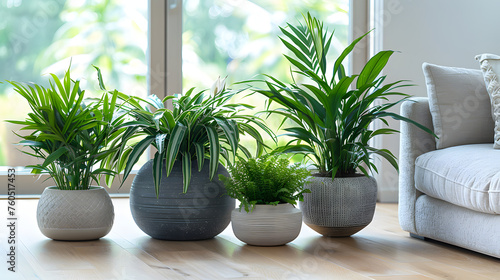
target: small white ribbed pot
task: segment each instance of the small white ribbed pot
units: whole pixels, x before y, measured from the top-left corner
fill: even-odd
[[[232,226],[235,236],[240,240],[250,245],[263,246],[276,246],[283,245],[294,240],[300,232],[302,223],[302,214],[299,209],[288,203],[275,205],[256,205],[252,212],[247,213],[243,208],[240,212],[239,208],[233,210],[231,217]]]
[[[61,190],[54,187],[47,187],[42,194],[37,207],[37,221],[41,232],[47,237],[56,240],[74,241],[91,240],[99,239],[109,233],[112,227],[114,219],[114,208],[110,196],[104,187],[92,187],[88,190]]]

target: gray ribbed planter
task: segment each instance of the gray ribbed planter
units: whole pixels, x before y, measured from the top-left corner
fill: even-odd
[[[307,186],[312,192],[304,194],[304,201],[298,203],[303,213],[303,221],[311,228],[324,236],[333,237],[344,237],[352,235],[356,233],[365,227],[372,221],[375,209],[377,196],[377,185],[374,177],[358,176],[360,177],[337,178],[333,179],[324,177],[312,177],[311,181]]]
[[[199,240],[213,238],[224,230],[230,222],[231,212],[235,206],[235,200],[226,195],[226,191],[222,183],[218,178],[219,173],[229,177],[227,170],[220,164],[218,168],[218,174],[214,176],[213,181],[209,181],[209,164],[207,160],[201,172],[198,172],[197,161],[192,161],[192,176],[190,185],[186,194],[182,194],[183,186],[182,168],[180,160],[176,162],[169,177],[166,177],[166,169],[162,170],[163,176],[161,181],[159,198],[157,199],[155,194],[152,169],[152,159],[140,169],[133,181],[130,193],[130,206],[134,220],[140,229],[153,238],[167,240]]]
[[[252,212],[247,213],[243,208],[240,212],[239,208],[233,210],[231,219],[232,223],[232,227],[235,235],[238,239],[250,245],[265,246],[276,246],[283,245],[294,240],[300,232],[302,223],[302,215],[300,210],[287,203],[275,205],[256,205]]]
[[[56,240],[75,241],[99,239],[109,233],[112,227],[114,219],[114,208],[108,192],[102,187],[92,187],[88,190],[60,190],[55,187],[47,187],[43,192],[40,198],[37,208],[37,223],[42,233],[47,237]]]

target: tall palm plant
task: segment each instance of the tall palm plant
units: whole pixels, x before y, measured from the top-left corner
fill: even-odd
[[[397,130],[389,128],[371,129],[370,124],[379,119],[388,126],[387,117],[411,123],[430,133],[429,129],[411,120],[388,110],[410,96],[398,91],[402,87],[410,86],[403,81],[384,83],[386,76],[379,76],[394,51],[382,51],[374,55],[366,64],[362,71],[356,75],[347,75],[342,64],[344,60],[352,51],[358,42],[364,38],[368,33],[353,41],[338,57],[331,68],[326,59],[334,33],[329,35],[322,22],[308,14],[304,15],[305,24],[295,26],[289,23],[286,28],[280,28],[284,36],[279,39],[294,56],[284,55],[294,68],[292,72],[293,82],[288,84],[268,75],[264,82],[268,89],[256,89],[255,91],[268,97],[270,103],[275,102],[281,105],[279,109],[268,110],[269,113],[281,115],[292,122],[294,126],[283,129],[292,140],[285,145],[277,148],[276,152],[306,154],[318,170],[318,176],[353,176],[359,168],[368,177],[368,171],[378,171],[371,159],[374,154],[381,156],[386,159],[397,169],[396,157],[387,149],[380,149],[370,146],[369,140],[378,135],[397,133]],[[391,96],[401,97],[396,102],[388,102]],[[297,82],[300,78],[304,82]]]

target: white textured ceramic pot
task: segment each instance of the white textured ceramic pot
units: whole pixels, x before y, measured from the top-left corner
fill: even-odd
[[[344,237],[352,235],[356,233],[368,225],[372,220],[375,210],[377,195],[377,184],[374,178],[360,175],[356,177],[345,177],[341,178],[337,177],[333,180],[329,177],[313,177],[307,185],[311,192],[304,194],[304,201],[298,203],[302,211],[304,223],[317,232],[325,236],[332,237]]]
[[[301,211],[290,204],[269,205],[256,205],[252,212],[247,213],[243,208],[240,212],[239,208],[233,210],[231,217],[232,226],[235,236],[240,240],[250,245],[263,246],[276,246],[283,245],[294,240],[300,232],[302,223],[302,215]]]
[[[108,192],[102,187],[92,187],[88,190],[60,190],[55,187],[47,187],[42,194],[37,209],[37,219],[38,225],[42,233],[47,237],[56,240],[74,241],[91,240],[99,239],[109,233],[112,227],[114,219],[114,208]]]

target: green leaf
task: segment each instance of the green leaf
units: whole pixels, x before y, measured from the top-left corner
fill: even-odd
[[[310,70],[298,61],[294,59],[287,55],[284,55],[287,60],[293,65],[305,73],[307,73],[307,71]]]
[[[67,120],[72,120],[76,115],[76,114],[82,110],[80,106],[73,106],[67,118]],[[72,121],[66,121],[63,128],[62,133],[65,134],[73,123]],[[83,98],[84,98],[84,94],[80,94],[78,99],[75,104],[82,104]]]
[[[79,80],[76,80],[74,84],[73,89],[70,94],[69,100],[68,102],[69,106],[73,105],[77,95],[78,95],[79,86],[80,82]],[[78,101],[76,104],[80,104]]]
[[[185,152],[183,153],[182,162],[183,182],[183,193],[186,193],[188,189],[190,183],[191,177],[191,163],[192,165],[191,159],[191,155],[189,152]]]
[[[115,89],[112,93],[110,105],[109,109],[110,113],[105,119],[106,121],[111,122],[116,112],[116,104],[118,97],[118,91],[116,90]]]
[[[240,144],[239,145],[239,149],[246,157],[247,158],[251,158],[252,156],[248,149]],[[261,156],[261,153],[257,152],[256,155],[257,153],[256,157]]]
[[[285,146],[281,146],[276,148],[273,152],[274,153],[314,153],[315,151],[310,146],[306,145],[287,145]]]
[[[19,143],[19,145],[28,146],[30,146],[44,148],[46,147],[46,144],[43,142],[37,141],[21,140]]]
[[[289,32],[285,29],[281,27],[279,27],[283,34],[287,37],[299,48],[302,53],[308,54],[309,50],[307,46],[308,43],[307,40],[299,30],[290,25],[288,25],[294,34],[293,34]],[[282,41],[284,40],[280,38]],[[312,64],[310,67],[312,68]]]
[[[203,144],[198,142],[194,142],[196,154],[198,166],[198,170],[200,173],[202,169],[204,164],[205,158],[204,160],[205,149]]]
[[[436,134],[431,130],[425,126],[424,126],[417,122],[408,118],[402,116],[398,114],[390,112],[379,112],[374,114],[375,115],[380,118],[381,117],[385,116],[389,116],[397,120],[404,121],[412,124],[416,126],[426,132],[432,135],[437,138],[438,138]]]
[[[309,131],[303,128],[299,127],[290,127],[283,130],[290,132],[290,133],[285,134],[302,140],[312,145],[313,141],[314,142],[320,146],[322,146],[325,144],[319,140],[316,136]]]
[[[79,127],[79,130],[87,130],[95,127],[98,126],[99,123],[95,122],[91,122],[86,124],[85,124]]]
[[[333,71],[332,80],[337,74],[341,66],[344,59],[349,55],[360,40],[361,40],[368,35],[371,31],[368,32],[356,39],[346,48],[344,50],[335,62]]]
[[[166,122],[168,126],[169,129],[171,130],[175,127],[176,123],[175,119],[171,111],[169,110],[168,110],[164,112],[163,116],[166,120]]]
[[[163,103],[156,95],[152,94],[152,95],[147,96],[147,99],[151,105],[155,107],[157,109],[163,109],[165,108]]]
[[[169,136],[165,158],[166,160],[166,166],[167,176],[169,176],[174,164],[181,145],[184,139],[184,136],[187,129],[188,128],[181,123],[179,121],[174,128]]]
[[[122,152],[119,153],[120,156],[119,161],[117,165],[117,169],[115,169],[119,172],[123,171],[125,168],[127,160],[130,154],[133,150],[134,149],[129,148],[127,149],[126,149]],[[122,185],[124,182],[124,180],[122,180]],[[121,188],[121,185],[120,186]]]
[[[162,166],[163,155],[160,153],[156,152],[154,156],[153,163],[153,175],[155,190],[155,194],[158,199],[159,197],[159,189],[161,181],[162,174],[162,170],[163,164]]]
[[[159,134],[155,136],[156,146],[160,154],[164,152],[165,145],[165,140],[168,135],[169,134]]]
[[[167,101],[176,97],[172,95],[169,95],[165,97],[162,101],[163,104]]]
[[[104,174],[108,175],[112,175],[112,176],[116,175],[116,172],[112,170],[104,168],[99,168],[94,170],[90,173],[97,175]]]
[[[128,127],[123,124],[119,127],[123,128],[126,127],[126,128],[125,132],[121,135],[122,139],[122,142],[125,143],[134,136],[139,128],[137,125],[128,126]]]
[[[280,37],[278,37],[287,48],[301,61],[308,67],[311,69],[313,69],[313,67],[311,61],[298,49],[290,43],[282,38]]]
[[[221,151],[219,139],[218,135],[214,127],[209,126],[205,126],[208,135],[209,143],[209,152],[210,156],[209,163],[209,176],[210,180],[212,180],[216,173],[218,168],[219,160],[219,156]]]
[[[100,68],[94,65],[92,65],[97,71],[99,86],[101,90],[106,90],[103,80],[102,75]]]
[[[304,47],[301,48],[302,51],[309,56],[313,55],[310,46],[312,42],[311,37],[304,33],[303,29],[294,26],[290,24],[287,24],[287,27],[289,27],[297,39],[297,41],[299,41],[303,43]],[[285,35],[291,39],[291,37],[289,36],[284,32]]]
[[[134,147],[128,158],[126,166],[124,171],[124,175],[123,180],[127,178],[133,167],[137,162],[140,157],[143,153],[155,139],[155,137],[153,136],[148,136],[142,140],[137,144]]]
[[[239,128],[242,132],[247,133],[255,139],[257,143],[256,155],[257,157],[261,155],[263,151],[264,147],[263,148],[264,140],[259,131],[258,132],[255,128],[248,124],[244,123],[239,123]],[[244,152],[247,156],[248,157],[252,157],[248,155],[244,150]],[[239,145],[240,150],[241,149],[241,145]],[[246,151],[248,151],[247,148]]]
[[[234,121],[230,121],[224,118],[214,117],[217,123],[222,129],[229,143],[232,150],[233,155],[236,155],[236,151],[237,153],[239,139],[238,138],[238,128],[235,122]]]
[[[364,175],[368,177],[369,175],[369,174],[365,168],[361,165],[358,166],[358,167]]]
[[[153,115],[153,120],[157,130],[160,130],[160,119],[163,118],[165,111],[164,109],[158,109]]]
[[[366,64],[360,74],[356,83],[356,85],[358,88],[363,85],[371,83],[375,80],[386,65],[390,57],[395,51],[381,51],[372,57]]]
[[[42,167],[46,167],[50,164],[52,163],[63,155],[68,152],[68,148],[67,148],[63,146],[59,148],[50,154],[49,154],[45,160],[42,165]]]
[[[65,91],[63,86],[61,82],[58,77],[54,74],[50,74],[53,79],[54,83],[56,84],[59,91],[60,96],[56,94],[51,94],[50,97],[54,99],[52,101],[54,106],[59,104],[66,105],[62,100],[60,97],[61,96],[65,97],[64,96]],[[54,93],[56,92],[54,85],[53,87],[52,85]],[[67,106],[66,108],[63,109],[67,109]]]
[[[398,164],[396,158],[389,150],[385,149],[378,149],[371,147],[365,147],[369,150],[373,153],[374,153],[381,156],[387,160],[397,171],[398,169]]]
[[[377,135],[386,134],[390,134],[399,133],[399,131],[394,129],[384,128],[382,129],[378,129],[376,130],[372,133],[370,138],[375,136]]]

